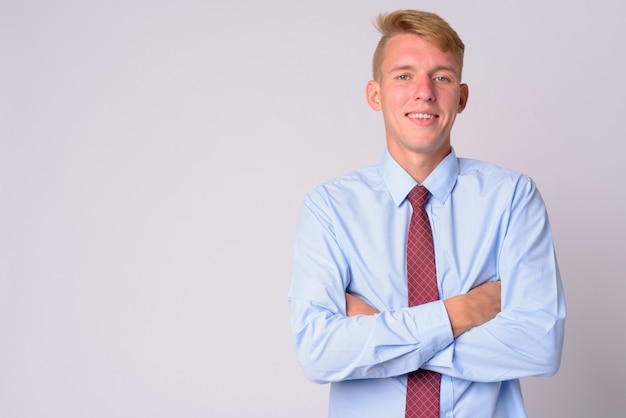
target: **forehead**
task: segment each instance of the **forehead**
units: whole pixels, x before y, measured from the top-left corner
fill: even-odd
[[[393,68],[400,66],[411,66],[419,68],[438,67],[448,67],[453,68],[460,74],[460,63],[458,57],[450,51],[444,52],[436,45],[431,41],[423,37],[413,34],[399,34],[390,38],[387,43],[382,58],[381,65],[383,73],[388,71]]]

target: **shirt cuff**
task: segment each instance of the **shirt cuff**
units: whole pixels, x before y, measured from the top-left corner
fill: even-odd
[[[448,353],[447,357],[451,360],[452,350],[445,350],[454,340],[452,330],[447,311],[444,304],[443,300],[440,300],[410,308],[415,310],[416,325],[418,329],[417,339],[424,343],[423,348],[423,357],[426,361],[444,350]]]

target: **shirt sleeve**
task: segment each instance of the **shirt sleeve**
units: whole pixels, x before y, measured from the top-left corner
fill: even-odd
[[[305,200],[296,233],[289,298],[291,317],[291,325],[297,356],[308,379],[318,383],[333,382],[354,379],[389,377],[401,375],[417,369],[421,364],[452,342],[451,327],[442,301],[370,316],[361,315],[353,317],[346,317],[345,291],[350,281],[350,268],[348,260],[336,235],[322,197],[309,195]]]
[[[423,367],[450,376],[478,382],[498,382],[528,376],[549,376],[557,372],[560,364],[564,333],[564,325],[566,313],[565,301],[547,214],[544,203],[534,183],[523,176],[518,183],[503,219],[504,231],[498,257],[498,274],[502,284],[502,310],[494,319],[461,335],[449,347],[433,356]]]

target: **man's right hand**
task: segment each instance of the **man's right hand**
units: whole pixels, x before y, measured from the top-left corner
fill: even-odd
[[[452,327],[453,334],[455,338],[471,328],[477,326],[481,325],[495,317],[501,310],[501,281],[495,281],[482,284],[470,290],[467,294],[455,296],[444,301]]]
[[[452,331],[455,338],[471,328],[477,326],[481,325],[495,317],[501,311],[501,281],[495,281],[482,284],[472,289],[466,294],[460,295],[444,300],[444,304],[448,313],[449,319],[452,327]],[[375,308],[359,298],[346,293],[346,300],[347,316],[353,316],[362,314],[367,315],[373,315],[380,312]]]

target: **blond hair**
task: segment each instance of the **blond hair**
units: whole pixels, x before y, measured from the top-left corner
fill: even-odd
[[[436,14],[428,12],[413,10],[401,10],[386,14],[379,14],[376,21],[376,27],[382,36],[376,48],[373,58],[373,74],[374,80],[380,81],[382,76],[381,71],[381,65],[387,43],[390,38],[399,34],[415,34],[431,42],[444,52],[451,52],[458,58],[460,66],[459,73],[459,79],[462,71],[464,51],[465,47],[462,41],[454,29],[444,20]]]

